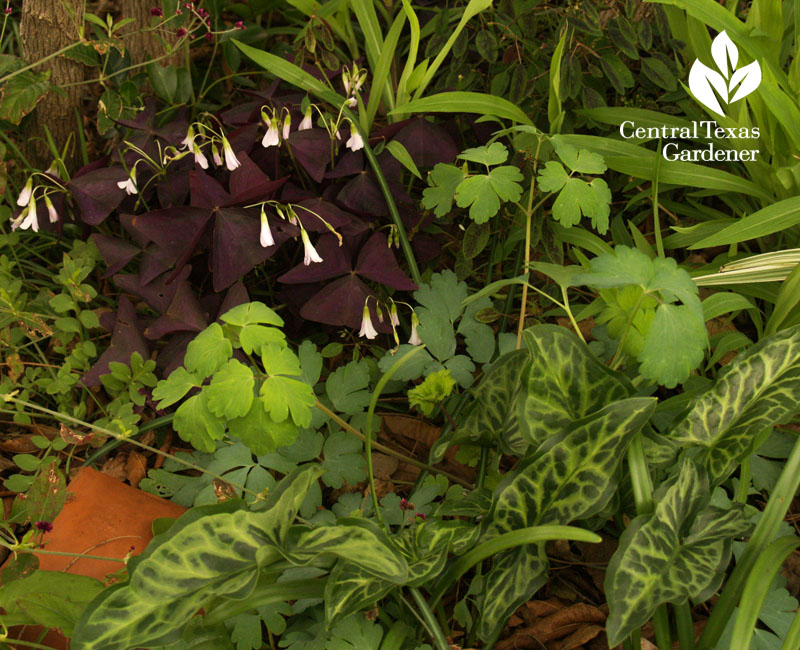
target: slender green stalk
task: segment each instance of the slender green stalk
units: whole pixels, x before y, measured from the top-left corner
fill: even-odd
[[[54,650],[52,646],[48,646],[33,642],[22,640],[16,639],[12,639],[13,643],[16,645],[21,645],[27,647],[45,650]],[[5,642],[0,641],[0,648],[4,647],[11,648],[11,647],[4,643]]]
[[[454,583],[467,571],[480,562],[510,548],[552,540],[560,539],[598,543],[603,540],[595,533],[571,526],[536,526],[517,530],[502,534],[478,545],[452,562],[449,567],[434,583],[430,591],[431,595],[431,604],[435,606],[450,586]]]
[[[664,258],[665,254],[660,224],[659,205],[658,199],[659,191],[659,181],[660,169],[662,157],[660,155],[655,157],[655,169],[654,178],[652,182],[653,196],[653,213],[654,229],[657,252],[659,257]],[[661,139],[659,139],[659,152],[661,149]]]
[[[672,644],[667,606],[662,603],[655,611],[653,615],[653,620],[656,643],[659,650],[672,650]]]
[[[401,246],[413,280],[418,286],[421,282],[421,276],[406,231],[390,189],[372,149],[369,144],[369,135],[361,127],[358,119],[349,109],[344,108],[342,112],[346,116],[362,138],[364,152],[375,176],[385,200],[399,237]]]
[[[3,401],[16,403],[50,415],[57,419],[79,425],[110,436],[119,440],[163,456],[169,458],[175,462],[184,466],[201,472],[226,483],[237,489],[254,496],[258,500],[262,499],[263,495],[243,486],[237,485],[226,478],[196,464],[184,460],[174,455],[143,443],[133,438],[126,437],[116,432],[92,424],[84,421],[17,398],[10,394],[0,395]]]
[[[382,516],[375,487],[372,458],[372,443],[373,421],[374,411],[379,397],[386,384],[394,373],[403,365],[415,355],[422,350],[425,346],[417,346],[407,352],[392,365],[387,372],[385,372],[378,382],[372,394],[367,413],[365,429],[365,451],[370,489],[372,499],[378,523],[386,528]]]
[[[740,602],[732,636],[731,650],[748,650],[758,617],[767,594],[775,576],[788,555],[792,553],[800,544],[800,539],[795,535],[788,535],[773,541],[761,555],[755,563],[746,583]]]
[[[673,610],[676,624],[680,648],[682,650],[694,650],[694,630],[691,612],[691,607],[688,600],[680,605],[673,606]]]
[[[715,648],[744,588],[745,582],[751,573],[756,561],[776,535],[797,490],[800,483],[800,438],[798,438],[786,462],[759,521],[734,570],[727,581],[724,589],[709,618],[697,645],[697,650],[709,650]]]
[[[85,459],[82,466],[89,466],[96,460],[128,440],[117,438],[108,442],[102,447],[96,450]],[[139,434],[173,423],[174,413],[173,413],[152,420],[143,424],[139,429]]]
[[[743,460],[740,466],[739,473],[739,483],[738,481],[735,497],[735,501],[739,503],[746,503],[751,480],[751,456],[749,453]]]
[[[51,551],[40,549],[17,548],[12,550],[17,553],[40,554],[74,557],[82,559],[87,559],[125,563],[125,559],[83,554],[79,553]]]
[[[447,641],[429,605],[416,587],[409,587],[409,591],[417,606],[437,650],[450,650],[450,645]]]
[[[781,645],[781,650],[800,650],[800,611],[798,611],[787,633],[782,646]]]

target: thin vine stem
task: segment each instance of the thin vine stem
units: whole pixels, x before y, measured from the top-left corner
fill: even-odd
[[[196,470],[226,483],[233,487],[253,496],[258,500],[263,500],[263,495],[243,486],[234,483],[222,476],[198,465],[182,459],[174,455],[141,442],[135,439],[87,422],[17,398],[10,394],[0,395],[2,401],[15,403],[50,415],[58,419],[82,426],[110,436],[122,442],[127,442],[133,445],[168,458],[188,468]],[[0,412],[14,414],[14,412],[0,408]]]

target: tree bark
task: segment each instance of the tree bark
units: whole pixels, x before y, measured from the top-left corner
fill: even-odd
[[[161,0],[122,0],[120,20],[127,18],[133,18],[134,22],[122,28],[121,33],[124,37],[124,43],[131,56],[132,63],[137,64],[159,57],[165,53],[165,49],[154,32],[141,31],[150,25],[152,18],[150,12],[151,7],[161,7]],[[181,49],[171,56],[159,61],[159,65],[164,66],[170,65],[181,66]],[[176,40],[173,35],[172,40]]]
[[[20,29],[22,56],[28,63],[33,63],[65,46],[78,40],[78,27],[83,21],[83,2],[79,0],[26,0],[22,5]],[[45,125],[61,152],[70,134],[75,134],[78,125],[75,113],[76,108],[80,111],[83,86],[75,85],[63,88],[61,92],[50,91],[39,103],[30,117],[26,153],[31,163],[41,168],[47,167],[53,158],[46,143]],[[85,73],[84,65],[61,55],[50,60],[35,69],[39,71],[51,70],[50,84],[57,86],[83,81]],[[78,145],[74,136],[65,160],[67,167],[72,168],[78,159]]]

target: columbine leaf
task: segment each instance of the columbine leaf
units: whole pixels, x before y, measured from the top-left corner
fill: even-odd
[[[429,187],[424,189],[422,203],[423,207],[434,210],[434,214],[438,217],[442,217],[450,212],[456,191],[459,185],[467,176],[465,172],[454,165],[438,163],[429,174]]]
[[[470,207],[469,216],[477,223],[483,223],[496,214],[500,207],[501,201],[518,201],[522,194],[522,188],[518,181],[524,180],[521,172],[515,166],[502,166],[493,168],[488,174],[470,176],[459,184],[456,193],[456,202],[459,207]]]
[[[726,510],[714,507],[703,508],[709,499],[709,483],[705,472],[689,459],[685,459],[676,482],[666,492],[651,515],[638,516],[621,536],[619,547],[609,565],[604,585],[609,604],[607,630],[610,646],[615,645],[650,618],[658,605],[669,602],[679,604],[690,598],[705,600],[713,594],[722,582],[730,557],[732,539],[747,533],[750,527],[741,508]]]
[[[265,371],[269,375],[280,375],[301,376],[302,372],[298,358],[291,350],[284,346],[272,343],[262,346],[261,355]]]
[[[778,424],[788,422],[798,409],[796,396],[800,390],[800,326],[796,326],[764,339],[736,357],[733,362],[720,371],[713,386],[695,400],[686,416],[676,424],[670,435],[675,440],[685,444],[701,446],[702,451],[702,463],[708,471],[713,484],[717,485],[731,473],[748,451],[755,435]]]
[[[203,452],[212,453],[216,448],[215,440],[221,439],[225,431],[225,423],[213,414],[207,407],[207,395],[205,391],[191,397],[182,404],[175,413],[173,421],[173,426],[183,440],[190,442],[195,449]]]
[[[189,343],[184,360],[184,365],[189,372],[196,372],[200,377],[204,378],[214,373],[232,356],[232,344],[224,335],[223,331],[219,324],[212,323]]]
[[[160,400],[158,404],[158,409],[163,409],[175,403],[184,397],[192,388],[201,386],[203,380],[188,372],[182,366],[177,368],[169,375],[167,379],[159,381],[153,392],[153,400]]]
[[[603,296],[606,303],[602,320],[610,322],[609,331],[613,336],[633,335],[632,343],[626,342],[626,351],[634,354],[642,364],[642,374],[670,388],[687,379],[690,373],[702,360],[702,354],[708,341],[702,306],[695,283],[686,271],[678,267],[673,258],[657,258],[652,260],[639,250],[618,245],[613,252],[600,255],[590,261],[591,273],[577,273],[572,279],[573,284],[586,284],[600,289],[617,288],[617,293]],[[677,345],[675,354],[659,354],[659,350],[663,351],[665,339]],[[683,304],[675,305],[676,300],[680,300]]]
[[[507,160],[508,156],[508,151],[505,145],[499,142],[495,142],[490,145],[467,149],[457,156],[457,158],[472,162],[480,163],[489,166],[501,164]]]
[[[569,176],[561,163],[554,161],[548,161],[538,174],[537,179],[541,190],[547,192],[557,192],[563,188],[569,180]]]
[[[582,216],[590,217],[593,226],[602,234],[607,233],[610,208],[611,194],[605,182],[601,179],[594,179],[591,183],[575,178],[570,178],[560,192],[553,205],[552,210],[553,218],[566,227],[578,224]]]
[[[450,395],[456,383],[452,377],[448,369],[444,369],[429,374],[421,384],[408,391],[409,403],[410,407],[417,407],[421,413],[428,417],[432,416],[436,405]]]
[[[300,380],[277,375],[268,377],[261,386],[260,393],[263,398],[262,403],[264,408],[276,422],[282,422],[291,414],[293,422],[300,427],[308,427],[311,421],[311,408],[316,402],[312,388]]]
[[[278,328],[255,324],[250,324],[243,326],[239,333],[239,341],[245,353],[249,354],[265,345],[270,343],[285,344],[285,334]]]
[[[644,377],[655,380],[669,387],[673,387],[688,377],[691,371],[702,362],[707,344],[707,330],[686,305],[661,304],[656,310],[639,357],[641,363],[640,372]]]
[[[228,425],[230,435],[238,437],[255,455],[259,456],[273,452],[279,447],[290,445],[295,441],[298,431],[297,426],[290,420],[275,422],[267,413],[264,402],[264,398],[254,399],[248,412],[242,417],[229,420]]]
[[[357,362],[352,362],[338,368],[328,376],[325,386],[327,394],[336,410],[350,415],[354,415],[364,410],[370,402],[370,392],[365,390],[369,383],[369,371],[368,364],[364,360]]]
[[[204,391],[207,395],[207,404],[210,411],[216,416],[228,419],[245,416],[251,408],[253,400],[254,375],[252,370],[237,360],[231,358],[223,367],[216,372],[209,386]]]
[[[249,324],[264,324],[273,325],[279,327],[283,326],[284,322],[272,309],[260,302],[251,302],[237,306],[223,314],[220,319],[229,324],[243,327]]]
[[[605,172],[607,168],[603,158],[600,154],[583,149],[579,150],[574,146],[564,142],[560,136],[557,135],[550,138],[558,156],[573,172],[584,174],[600,174]]]
[[[340,621],[331,631],[331,638],[325,646],[330,650],[373,650],[380,647],[383,636],[383,628],[363,615],[353,614],[351,618]]]
[[[325,470],[322,481],[327,485],[339,490],[345,482],[354,486],[366,477],[366,462],[362,453],[362,444],[360,440],[340,430],[328,436],[323,447],[324,459],[322,465]]]

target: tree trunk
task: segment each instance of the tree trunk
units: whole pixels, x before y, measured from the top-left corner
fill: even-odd
[[[150,25],[152,18],[150,12],[151,7],[161,7],[161,0],[122,0],[120,20],[127,18],[133,18],[134,22],[122,28],[120,32],[124,37],[124,43],[130,54],[133,65],[164,55],[166,50],[154,32],[141,31]],[[181,66],[181,49],[172,55],[159,61],[159,65],[164,66],[170,65]],[[172,36],[172,41],[177,40],[171,35],[167,35],[166,40]]]
[[[22,56],[28,63],[34,63],[61,48],[78,40],[78,25],[83,23],[83,2],[79,0],[26,0],[22,5],[20,29]],[[80,111],[83,86],[73,85],[56,92],[51,90],[40,102],[31,116],[26,151],[31,163],[41,168],[48,167],[53,158],[47,145],[45,130],[46,125],[60,152],[70,135],[75,133],[78,125],[75,112],[76,107]],[[39,71],[51,70],[49,82],[56,86],[83,81],[85,73],[84,65],[60,55],[35,68]],[[78,159],[78,145],[74,136],[65,160],[67,167],[72,168]]]

